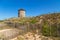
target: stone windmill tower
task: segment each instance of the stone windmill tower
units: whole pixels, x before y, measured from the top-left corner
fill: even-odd
[[[18,12],[18,17],[20,18],[24,18],[25,16],[25,10],[23,9],[19,9]]]

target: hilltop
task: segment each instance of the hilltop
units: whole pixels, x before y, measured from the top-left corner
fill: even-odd
[[[10,23],[8,22],[13,23],[27,24],[27,23],[34,24],[40,24],[40,21],[41,23],[46,22],[54,24],[56,23],[60,23],[60,13],[52,13],[50,14],[41,15],[39,16],[31,17],[19,18],[12,18],[4,20],[5,23]],[[41,22],[42,20],[43,22]]]

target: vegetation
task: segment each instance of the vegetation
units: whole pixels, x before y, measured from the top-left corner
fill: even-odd
[[[38,33],[42,33],[42,35],[46,36],[59,37],[60,37],[60,13],[53,13],[51,14],[41,15],[39,16],[27,18],[20,18],[22,19],[18,18],[13,18],[6,20],[5,19],[5,23],[9,26],[17,28],[23,27],[25,27],[20,29],[24,30],[24,33],[29,31],[34,32],[36,33],[37,28],[39,32]],[[42,19],[42,20],[41,21],[41,19]]]

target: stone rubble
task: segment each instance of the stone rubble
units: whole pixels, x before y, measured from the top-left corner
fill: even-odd
[[[52,38],[46,37],[41,35],[29,33],[28,33],[24,35],[20,35],[19,37],[23,38],[25,40],[54,40]]]

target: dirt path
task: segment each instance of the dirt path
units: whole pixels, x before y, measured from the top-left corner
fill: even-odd
[[[0,30],[0,38],[9,39],[15,38],[15,37],[19,35],[19,30],[15,29],[3,29],[5,30]]]
[[[1,24],[0,22],[0,27],[6,26],[6,24]]]

